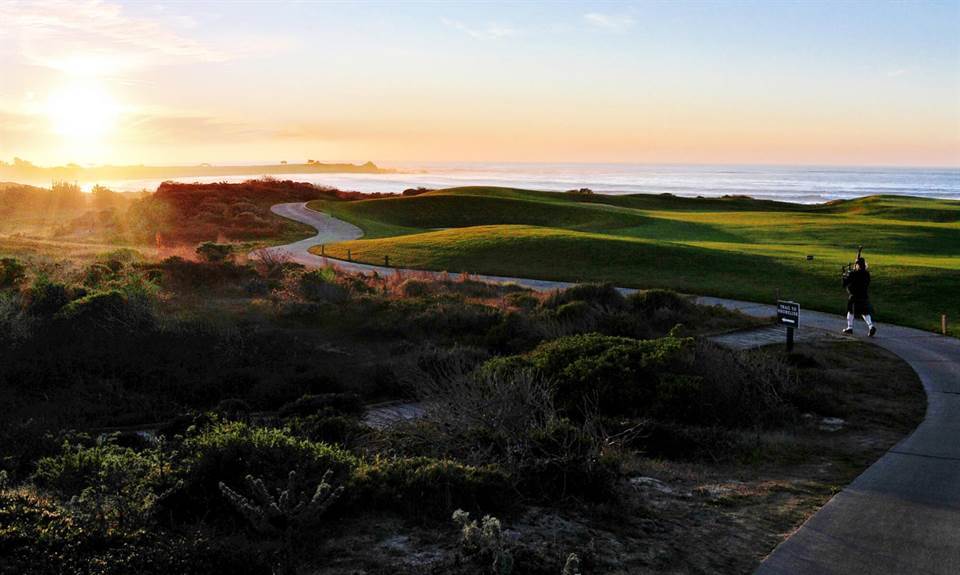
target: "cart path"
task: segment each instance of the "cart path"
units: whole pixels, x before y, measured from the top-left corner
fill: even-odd
[[[770,553],[756,572],[763,575],[896,574],[960,574],[960,390],[960,340],[916,329],[878,323],[878,335],[870,341],[900,356],[918,373],[929,399],[924,421],[825,505]],[[393,273],[433,273],[354,263],[317,256],[307,250],[315,245],[362,237],[360,228],[307,208],[302,203],[274,205],[273,213],[316,227],[318,234],[309,239],[269,250],[286,253],[292,260],[311,267],[333,264],[350,271]],[[775,305],[699,296],[699,304],[718,305],[758,317],[775,316]],[[799,334],[810,328],[835,332],[846,324],[841,316],[819,312],[803,311]],[[569,287],[572,283],[496,276],[470,275],[481,281],[516,283],[539,291]],[[863,324],[856,325],[862,338]]]

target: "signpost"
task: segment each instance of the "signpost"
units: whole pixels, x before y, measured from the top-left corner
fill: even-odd
[[[786,326],[787,330],[786,347],[788,352],[792,351],[794,342],[794,329],[798,327],[799,323],[800,309],[799,303],[790,301],[778,300],[777,305],[777,318],[779,323]]]

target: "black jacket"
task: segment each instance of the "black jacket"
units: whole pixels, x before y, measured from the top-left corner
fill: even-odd
[[[843,278],[843,285],[849,294],[851,299],[862,300],[868,300],[868,289],[870,282],[870,273],[866,270],[855,270],[847,274]]]

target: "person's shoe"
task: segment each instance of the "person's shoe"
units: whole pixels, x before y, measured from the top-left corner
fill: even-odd
[[[874,337],[877,331],[875,326],[871,326],[869,329],[869,337]]]
[[[848,328],[843,329],[841,333],[845,335],[852,335],[853,333],[853,329],[848,327]]]

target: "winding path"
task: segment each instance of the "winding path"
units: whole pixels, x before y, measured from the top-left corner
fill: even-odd
[[[888,451],[771,552],[757,570],[760,575],[897,574],[960,574],[960,341],[916,329],[878,323],[878,336],[871,341],[906,360],[920,377],[928,398],[926,417],[916,430]],[[310,246],[362,237],[360,228],[307,208],[305,204],[282,204],[272,207],[274,213],[315,227],[319,233],[311,239],[269,249],[288,254],[291,259],[308,266],[321,266],[331,262],[347,270],[396,274],[396,269],[325,258],[309,253]],[[775,306],[701,296],[698,303],[727,307],[760,317],[775,315]],[[470,277],[485,281],[514,283],[538,290],[560,289],[572,283],[482,275]],[[835,331],[844,324],[838,315],[804,311],[801,329],[810,327]]]

